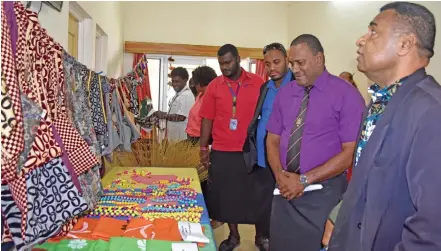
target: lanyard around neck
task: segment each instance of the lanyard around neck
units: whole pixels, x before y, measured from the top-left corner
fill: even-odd
[[[234,117],[236,113],[237,102],[237,98],[241,85],[240,81],[236,89],[236,92],[234,92],[230,82],[229,82],[227,83],[233,99],[232,100],[232,116]]]

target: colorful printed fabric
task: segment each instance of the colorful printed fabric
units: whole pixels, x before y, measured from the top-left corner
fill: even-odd
[[[92,234],[96,227],[99,221],[99,219],[89,218],[84,218],[84,217],[79,219],[72,230],[68,233],[66,237],[70,239],[76,239],[91,240],[95,239],[92,235]]]
[[[11,99],[7,91],[7,88],[5,79],[4,74],[2,74],[1,79],[1,135],[6,136],[4,137],[9,137],[12,130],[16,125],[17,121],[16,121],[12,103]]]
[[[46,34],[45,30],[41,28],[38,22],[37,14],[27,9],[19,2],[15,2],[14,6],[14,10],[17,17],[17,23],[19,31],[19,36],[17,42],[17,58],[16,63],[19,80],[19,85],[24,95],[39,105],[46,113],[46,117],[42,121],[36,135],[34,143],[24,167],[22,171],[26,174],[35,168],[44,164],[52,158],[60,156],[61,150],[55,141],[53,136],[51,127],[52,123],[51,120],[57,116],[59,110],[58,106],[62,101],[63,96],[59,91],[63,84],[60,84],[60,79],[64,76],[60,72],[60,67],[58,63],[60,59],[61,46]]]
[[[136,117],[139,113],[139,104],[137,92],[137,87],[140,83],[136,78],[132,76],[128,76],[124,84],[128,90],[130,97],[128,98],[130,106],[129,107],[129,111],[135,115]]]
[[[74,127],[88,144],[92,153],[97,156],[101,156],[101,150],[97,140],[91,116],[91,112],[88,107],[88,100],[86,96],[86,82],[83,81],[83,74],[87,70],[84,65],[80,65],[76,60],[65,52],[64,53],[65,88],[66,96],[66,102],[68,115],[73,124]]]
[[[119,251],[123,250],[140,251],[158,251],[171,250],[171,242],[167,241],[148,240],[132,238],[123,238],[121,237],[119,238],[115,237],[117,238],[112,238],[109,243],[109,251]]]
[[[62,149],[62,155],[60,156],[67,169],[68,170],[73,183],[78,190],[81,195],[82,191],[78,177],[69,159],[63,143],[59,134],[56,128],[53,128],[53,132],[56,142],[59,144],[61,149]]]
[[[24,25],[25,35],[25,55],[23,59],[17,57],[18,65],[18,73],[20,77],[20,85],[26,95],[34,101],[40,104],[43,109],[47,111],[50,120],[54,120],[66,109],[62,107],[64,103],[64,93],[61,91],[64,85],[64,75],[62,66],[62,48],[60,44],[54,41],[40,25],[38,19],[38,14],[27,9],[21,4],[15,7],[17,16],[19,20],[18,25],[19,27]],[[25,77],[29,72],[31,81],[27,82],[29,76]],[[24,59],[24,63],[19,61]]]
[[[67,220],[84,212],[89,209],[84,199],[80,196],[78,191],[74,185],[67,169],[60,158],[56,158],[47,163],[44,167],[38,168],[26,175],[26,184],[28,189],[27,196],[28,203],[27,208],[28,213],[27,218],[27,222],[25,242],[32,242],[41,237],[49,238],[57,232]]]
[[[23,168],[22,169],[20,175],[28,173],[52,159],[60,156],[62,152],[59,144],[55,141],[52,127],[52,123],[47,117],[47,113],[43,112],[43,116],[40,121],[38,129],[36,131],[32,145]]]
[[[19,88],[14,61],[14,55],[12,54],[10,34],[4,10],[2,7],[1,12],[2,31],[1,34],[1,71],[5,78],[7,88],[7,92],[11,100],[16,121],[16,125],[10,133],[9,137],[1,136],[2,151],[1,176],[2,183],[5,183],[16,178],[16,168],[19,154],[23,151],[24,145],[23,136],[22,113]],[[3,154],[8,155],[3,157]]]
[[[375,84],[370,87],[368,91],[371,95],[372,99],[372,104],[368,112],[366,119],[364,120],[359,142],[357,148],[355,155],[355,167],[361,155],[363,149],[368,141],[374,130],[378,121],[381,117],[385,109],[391,98],[401,85],[403,81],[403,79],[390,86],[380,89],[379,85]]]
[[[134,238],[147,239],[153,239],[155,238],[153,222],[142,218],[132,218],[129,222],[126,229],[123,234],[124,237]]]
[[[84,240],[76,239],[74,240],[63,240],[57,243],[45,243],[41,245],[36,246],[35,248],[38,248],[49,251],[108,251],[109,249],[109,243],[105,241],[101,240],[92,241],[90,240]],[[123,250],[125,249],[120,249]]]
[[[113,237],[118,236],[122,236],[127,225],[127,221],[125,220],[119,220],[107,217],[101,217],[92,234],[93,238],[108,240]]]
[[[95,208],[99,201],[103,193],[103,189],[102,187],[100,174],[99,172],[101,167],[100,165],[96,165],[96,166],[87,172],[79,176],[79,180],[82,192],[82,194],[89,206],[89,208]]]
[[[23,111],[24,133],[24,142],[25,142],[23,151],[20,155],[17,167],[17,173],[20,174],[23,169],[25,164],[27,160],[37,133],[42,117],[42,110],[36,103],[29,99],[25,95],[21,95],[22,107]]]
[[[91,71],[90,84],[88,91],[88,98],[92,115],[93,124],[95,129],[96,134],[103,137],[102,145],[105,146],[107,142],[108,133],[107,130],[107,118],[106,118],[104,102],[102,99],[106,93],[104,92],[103,85],[104,83],[101,82],[101,76]]]
[[[89,151],[89,146],[78,133],[69,122],[67,117],[62,117],[53,122],[62,140],[70,161],[77,175],[80,175],[89,170],[97,164],[98,164],[98,160],[94,154]]]
[[[174,219],[169,219],[163,218],[165,219],[155,219],[153,224],[154,224],[155,239],[158,240],[178,241],[182,241],[182,238],[179,231],[178,223],[179,222]]]
[[[57,233],[55,237],[60,237],[62,239],[70,232],[78,221],[79,217],[78,216],[74,216],[74,217],[70,219],[62,225],[61,231],[58,233]]]
[[[13,241],[17,251],[27,250],[27,248],[41,242],[46,240],[48,238],[42,237],[39,238],[33,242],[29,243],[25,243],[25,242],[22,236],[22,214],[20,210],[14,200],[12,194],[8,185],[1,185],[1,209],[6,221],[5,224],[6,226],[6,223],[9,229],[9,233]]]

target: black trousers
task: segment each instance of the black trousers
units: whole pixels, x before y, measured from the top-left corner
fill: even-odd
[[[256,225],[256,236],[269,237],[269,226],[271,214],[271,206],[275,181],[270,168],[261,168],[257,167],[249,174],[247,170],[242,152],[226,152],[213,150],[211,153],[211,166],[209,170],[209,177],[207,187],[208,196],[207,201],[208,212],[211,218],[218,221],[233,224],[251,224]]]
[[[347,186],[347,181],[345,175],[341,175],[319,183],[323,185],[323,189],[314,191],[306,192],[300,198],[289,201],[279,195],[273,197],[270,229],[270,251],[317,251],[321,249],[321,241],[323,236],[325,224],[332,210],[339,202]]]

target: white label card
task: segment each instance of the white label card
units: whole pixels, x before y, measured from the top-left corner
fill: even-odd
[[[196,243],[172,243],[172,251],[198,251],[198,248]]]
[[[183,240],[186,241],[191,242],[206,243],[210,243],[210,240],[204,234],[202,230],[202,227],[200,223],[195,223],[179,221],[178,224],[179,230]]]

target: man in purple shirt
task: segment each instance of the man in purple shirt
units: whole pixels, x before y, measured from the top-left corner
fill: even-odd
[[[364,101],[360,94],[355,88],[336,76],[332,75],[326,70],[324,52],[320,42],[314,35],[304,34],[293,40],[291,44],[289,59],[296,79],[281,89],[274,102],[273,111],[267,125],[268,134],[267,143],[268,160],[276,178],[280,195],[274,195],[271,219],[270,250],[275,251],[284,251],[288,250],[311,251],[320,250],[325,223],[331,211],[338,203],[347,186],[346,176],[342,173],[351,166],[357,137],[364,108]],[[312,184],[320,184],[324,187],[319,190],[303,192],[305,188]]]

